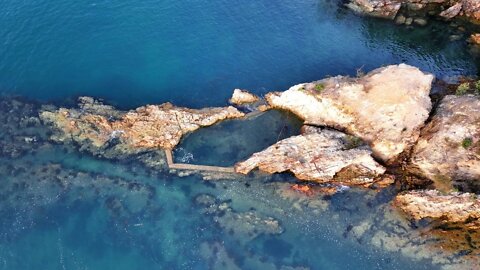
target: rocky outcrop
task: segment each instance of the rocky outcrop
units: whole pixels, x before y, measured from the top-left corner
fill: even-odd
[[[266,100],[274,108],[289,110],[305,120],[307,124],[333,127],[347,132],[360,138],[369,143],[375,156],[387,162],[392,162],[404,151],[416,142],[421,129],[431,110],[431,102],[429,96],[433,75],[424,73],[417,68],[403,64],[399,64],[377,69],[360,78],[353,78],[341,76],[333,77],[315,82],[296,85],[284,92],[267,93]]]
[[[233,210],[228,202],[223,202],[219,201],[213,196],[206,194],[200,194],[195,201],[198,205],[202,207],[201,212],[212,217],[214,222],[220,226],[224,230],[229,231],[232,235],[236,235],[244,241],[251,240],[258,237],[263,234],[266,235],[277,235],[283,233],[284,229],[280,225],[279,221],[271,217],[267,217],[260,214],[253,210],[242,212],[238,212]]]
[[[480,46],[480,34],[478,33],[474,34],[472,34],[469,39],[469,42],[475,45]]]
[[[480,200],[475,194],[467,193],[459,193],[443,194],[435,190],[412,191],[398,195],[394,200],[394,204],[398,207],[410,217],[417,221],[423,219],[429,219],[442,225],[452,225],[465,227],[471,229],[480,229]]]
[[[464,16],[471,21],[476,23],[480,23],[480,1],[476,0],[463,0],[462,2],[461,0],[462,6],[462,15]]]
[[[371,152],[369,148],[365,146],[359,146],[358,141],[350,136],[334,130],[309,128],[307,133],[282,140],[262,151],[255,154],[245,161],[236,164],[235,169],[238,173],[246,174],[257,167],[262,171],[269,173],[276,173],[290,171],[299,179],[321,183],[333,182],[348,185],[368,186],[373,184],[377,180],[376,178],[385,172],[385,168],[376,162],[371,156]]]
[[[457,3],[445,10],[440,13],[439,16],[443,18],[448,20],[452,19],[458,15],[459,15],[462,9],[462,3],[458,2],[460,3]]]
[[[437,15],[442,18],[449,20],[458,17],[464,18],[474,23],[480,23],[480,1],[476,0],[437,0],[433,1],[429,0],[351,0],[346,6],[355,11],[369,16],[389,19],[393,19],[397,16],[417,17],[415,18],[424,17],[428,15]]]
[[[231,98],[229,100],[230,103],[233,104],[237,105],[241,105],[245,104],[258,102],[260,99],[259,97],[245,90],[237,89],[235,89],[233,93]]]
[[[57,132],[51,137],[56,141],[73,141],[85,147],[91,148],[97,152],[102,152],[102,150],[114,148],[117,152],[130,154],[148,150],[171,149],[178,144],[182,136],[202,127],[212,125],[222,120],[241,117],[245,114],[233,107],[194,109],[176,107],[169,103],[165,103],[161,105],[147,105],[128,112],[122,112],[88,98],[81,98],[80,109],[69,109],[61,108],[57,110],[45,110],[40,113],[41,120],[54,126]]]
[[[426,127],[422,130],[420,138],[413,149],[411,160],[410,171],[416,174],[434,181],[435,187],[446,191],[450,189],[454,186],[463,190],[467,190],[480,191],[480,98],[472,95],[465,96],[446,96],[440,104],[435,114]]]
[[[346,5],[351,9],[359,13],[365,14],[370,16],[375,17],[390,19],[394,19],[401,7],[401,2],[398,0],[352,0]]]

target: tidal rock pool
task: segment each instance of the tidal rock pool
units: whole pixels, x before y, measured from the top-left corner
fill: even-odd
[[[306,191],[293,175],[287,173],[268,175],[256,172],[246,175],[227,173],[202,173],[166,168],[164,152],[142,152],[120,157],[102,155],[84,148],[77,142],[61,143],[51,140],[52,132],[40,119],[39,112],[75,103],[78,95],[89,95],[125,110],[148,104],[167,102],[190,107],[225,106],[234,88],[246,88],[258,95],[337,74],[356,75],[384,65],[404,63],[413,65],[446,81],[455,81],[459,75],[477,75],[480,62],[468,49],[465,35],[437,20],[423,27],[397,26],[388,21],[359,17],[343,6],[344,1],[309,0],[305,1],[126,1],[23,1],[5,0],[0,3],[0,109],[0,269],[374,269],[475,269],[480,263],[480,237],[477,231],[460,229],[448,231],[422,221],[412,222],[391,204],[400,187],[393,185],[382,190],[311,184]],[[173,150],[173,162],[228,167],[281,140],[300,133],[301,122],[293,113],[269,111],[247,119],[234,119],[187,134]]]
[[[427,233],[431,230],[425,223],[412,223],[390,204],[397,191],[394,186],[379,190],[325,186],[312,186],[308,193],[294,188],[296,179],[288,173],[270,176],[258,174],[243,177],[218,175],[212,180],[206,180],[202,174],[163,170],[149,168],[134,158],[115,160],[94,157],[89,153],[82,153],[75,144],[56,144],[47,139],[51,132],[40,122],[35,112],[42,105],[4,97],[2,101],[2,120],[6,127],[2,133],[2,140],[0,172],[2,176],[0,210],[2,217],[0,225],[0,256],[2,269],[257,269],[427,269],[467,267],[476,262],[477,246],[475,233],[458,231],[458,239],[453,240],[446,236]],[[265,128],[264,116],[278,130],[282,121],[293,130],[299,121],[288,114],[270,112],[265,115],[234,124],[245,127]],[[195,157],[188,149],[195,149],[196,136],[222,137],[232,123],[225,122],[226,126],[214,126],[185,139],[182,151]],[[216,141],[214,151],[235,159],[240,151],[229,152],[233,141],[244,143],[246,134],[241,132],[231,132],[228,140]],[[250,146],[246,141],[242,151],[255,151],[262,141]],[[208,155],[193,158],[195,163]]]

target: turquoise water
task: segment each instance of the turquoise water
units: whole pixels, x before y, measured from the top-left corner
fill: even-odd
[[[0,168],[5,177],[0,190],[2,200],[0,228],[0,269],[236,269],[232,265],[247,269],[278,269],[282,266],[305,267],[312,269],[404,269],[435,269],[428,261],[412,261],[398,254],[385,252],[362,244],[346,236],[347,224],[352,224],[379,213],[371,213],[366,216],[369,203],[373,203],[383,196],[389,197],[388,193],[366,196],[369,192],[352,190],[335,196],[331,206],[324,208],[330,199],[320,197],[315,199],[318,205],[293,207],[294,202],[302,202],[296,197],[283,197],[279,191],[283,184],[269,180],[204,182],[196,177],[179,178],[162,175],[152,175],[135,165],[126,166],[74,154],[65,154],[55,148],[16,160],[14,172],[8,172],[8,160],[2,160]],[[251,211],[261,218],[274,217],[281,221],[282,234],[270,234],[261,227],[255,228],[243,227],[245,223],[231,218],[227,212],[205,212],[196,201],[200,194],[208,194],[216,197],[219,203],[224,203],[240,214]],[[345,201],[359,200],[363,203],[345,208]],[[224,264],[222,249],[233,263]],[[212,246],[213,254],[205,253],[205,246]],[[35,160],[35,169],[31,168],[31,160]],[[35,175],[29,177],[32,170]]]
[[[345,269],[436,269],[447,263],[462,261],[461,255],[447,256],[430,246],[434,241],[424,238],[418,225],[411,224],[392,209],[389,202],[395,193],[394,187],[381,191],[349,189],[334,195],[321,194],[309,197],[289,189],[295,179],[289,174],[203,181],[201,175],[184,175],[148,169],[134,159],[117,161],[98,159],[71,146],[54,145],[47,141],[48,132],[34,121],[39,104],[27,105],[0,97],[0,269]],[[327,75],[347,74],[354,75],[360,67],[365,71],[387,64],[405,62],[434,73],[439,78],[477,74],[480,63],[467,52],[464,40],[449,42],[449,29],[439,22],[420,29],[407,29],[379,20],[356,17],[339,5],[339,1],[224,1],[114,1],[2,0],[0,6],[0,92],[6,96],[18,95],[44,103],[50,102],[67,103],[79,95],[102,97],[110,103],[125,108],[151,103],[169,102],[194,107],[224,105],[234,88],[247,88],[260,95],[273,90],[283,90],[296,83],[315,80]],[[299,133],[299,121],[289,114],[270,112],[248,121],[228,121],[185,137],[175,153],[175,161],[228,166],[281,139]]]

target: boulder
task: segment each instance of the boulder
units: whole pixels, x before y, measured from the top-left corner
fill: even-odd
[[[197,109],[192,109],[176,107],[169,103],[165,103],[161,105],[147,105],[128,112],[121,112],[92,99],[82,98],[80,109],[71,109],[61,108],[53,111],[47,110],[41,112],[40,116],[43,121],[50,124],[55,128],[56,132],[51,138],[56,141],[72,141],[86,147],[98,150],[115,148],[124,153],[135,153],[145,150],[171,149],[177,145],[183,135],[205,126],[212,125],[222,120],[241,117],[245,114],[232,107],[228,107]]]
[[[300,180],[314,181],[320,183],[338,183],[353,186],[369,186],[379,179],[376,178],[385,172],[385,168],[379,164],[372,158],[370,149],[366,146],[362,145],[353,137],[334,130],[313,128],[304,129],[305,134],[284,139],[262,151],[254,154],[248,159],[242,162],[237,163],[235,167],[235,171],[243,174],[247,174],[252,170],[257,167],[262,171],[269,173],[276,173],[290,171]]]
[[[416,24],[420,26],[426,26],[428,23],[429,22],[425,19],[421,18],[416,18],[412,21]]]
[[[259,97],[245,90],[237,89],[235,89],[229,101],[231,104],[240,105],[257,102],[261,99]]]
[[[462,9],[462,3],[458,2],[460,3],[457,3],[445,10],[440,13],[439,16],[445,19],[449,19],[448,20],[452,19],[458,15]]]
[[[446,191],[452,188],[452,186],[461,187],[465,190],[469,190],[478,191],[480,186],[480,100],[478,96],[469,95],[463,96],[454,96],[450,95],[445,97],[441,102],[436,112],[431,120],[423,130],[417,143],[413,149],[409,169],[413,173],[431,180],[435,183],[435,187]]]
[[[480,46],[480,34],[478,33],[474,33],[476,34],[472,34],[469,39],[470,43],[474,44],[475,45]]]
[[[396,206],[413,219],[417,221],[424,219],[429,219],[432,221],[445,225],[465,227],[469,229],[480,229],[480,200],[475,194],[469,193],[457,193],[443,194],[435,190],[419,190],[417,191],[411,191],[397,195],[394,201],[394,205]]]
[[[431,103],[429,95],[434,75],[424,73],[417,68],[403,64],[399,64],[377,69],[360,78],[353,78],[342,76],[333,77],[315,82],[296,85],[284,92],[274,92],[266,95],[266,99],[270,106],[274,108],[289,110],[304,120],[306,124],[331,127],[345,131],[369,143],[376,157],[388,163],[394,162],[400,154],[416,142],[421,128],[428,117],[431,109]]]

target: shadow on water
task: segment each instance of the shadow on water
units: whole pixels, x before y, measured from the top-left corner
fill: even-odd
[[[223,122],[213,126],[201,129],[183,138],[181,142],[176,148],[174,152],[174,156],[175,162],[182,163],[188,163],[205,165],[226,166],[230,166],[249,157],[254,153],[262,150],[282,139],[298,134],[302,123],[296,116],[290,113],[274,110],[272,110],[250,119],[244,120],[232,120]]]
[[[413,26],[396,25],[393,21],[382,19],[358,16],[354,15],[348,8],[337,2],[336,8],[334,4],[330,4],[332,10],[335,9],[336,18],[347,23],[354,21],[356,25],[360,25],[364,39],[365,45],[381,54],[389,52],[391,59],[381,65],[393,64],[402,62],[416,66],[426,71],[431,72],[439,78],[462,75],[470,75],[479,74],[480,66],[480,55],[473,53],[467,41],[469,34],[480,31],[480,27],[467,23],[459,21],[455,22],[446,22],[431,18],[426,26],[411,25]],[[369,71],[371,66],[367,64],[364,66],[359,66],[355,68],[366,68],[362,71]],[[320,13],[319,17],[324,16]],[[323,11],[319,9],[319,13]]]

